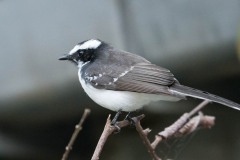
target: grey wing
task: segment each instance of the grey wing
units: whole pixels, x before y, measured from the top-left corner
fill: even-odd
[[[117,81],[115,83],[115,89],[118,90],[124,90],[142,93],[157,94],[163,94],[172,95],[172,94],[169,90],[169,86],[176,82],[174,76],[170,71],[166,69],[150,63],[138,63],[128,72],[123,76],[119,77]]]
[[[123,80],[128,79],[133,80],[150,83],[153,84],[165,86],[169,86],[173,84],[175,81],[174,75],[167,69],[161,67],[150,63],[138,63],[131,68],[129,72],[127,72],[124,76],[120,77],[120,80]]]
[[[119,71],[119,70],[114,71],[110,70],[113,72],[117,72],[115,74],[111,73],[112,74],[101,74],[101,77],[96,78],[92,78],[90,82],[95,88],[113,90],[126,91],[142,93],[155,94],[164,94],[174,96],[181,98],[185,98],[178,95],[173,95],[171,91],[169,91],[169,86],[170,86],[175,83],[178,83],[174,76],[169,70],[150,63],[142,62],[144,63],[138,63],[133,66],[127,70],[123,70]],[[113,76],[108,76],[110,75],[115,75]]]

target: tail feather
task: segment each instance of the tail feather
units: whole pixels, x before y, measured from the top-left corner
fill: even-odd
[[[171,86],[170,89],[174,94],[179,95],[179,94],[181,95],[188,96],[200,99],[208,100],[224,105],[235,109],[240,110],[240,104],[234,102],[230,100],[217,96],[204,91],[199,90],[185,86],[178,84],[174,84],[176,85]]]

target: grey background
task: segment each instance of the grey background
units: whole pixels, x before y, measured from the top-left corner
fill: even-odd
[[[99,38],[117,47],[143,56],[154,63],[170,69],[182,84],[208,91],[240,103],[240,65],[236,49],[237,39],[237,32],[240,20],[240,0],[159,0],[118,0],[92,0],[84,1],[80,0],[58,1],[54,0],[50,1],[45,0],[39,1],[24,0],[20,1],[14,0],[9,1],[4,0],[0,2],[0,46],[1,50],[0,69],[0,159],[60,159],[74,127],[78,121],[84,108],[89,106],[92,110],[92,115],[86,123],[70,158],[75,159],[79,158],[90,159],[105,122],[106,117],[111,112],[96,105],[85,95],[78,81],[76,68],[71,64],[58,61],[58,57],[67,52],[78,42],[92,38]],[[240,142],[239,131],[240,112],[225,107],[217,104],[211,104],[203,112],[217,116],[216,125],[210,130],[199,131],[186,147],[178,159],[213,159],[220,160],[231,159],[236,160],[240,158],[239,150]],[[127,128],[117,135],[112,136],[104,149],[102,159],[150,159],[141,141],[132,128]],[[152,137],[159,131],[170,124],[182,114],[201,101],[191,99],[177,103],[153,103],[140,112],[146,114],[146,120],[144,126],[153,129]]]

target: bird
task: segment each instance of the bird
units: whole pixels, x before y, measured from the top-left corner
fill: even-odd
[[[117,112],[114,118],[114,123],[122,111],[129,113],[140,109],[144,106],[155,101],[177,101],[185,99],[187,97],[191,97],[199,99],[212,101],[234,109],[240,110],[240,104],[236,103],[232,101],[210,93],[186,86],[180,84],[171,71],[163,67],[154,64],[139,55],[118,49],[106,42],[99,39],[90,39],[79,43],[68,53],[59,58],[59,60],[66,60],[75,64],[78,68],[78,77],[82,87],[88,96],[99,105],[110,110]]]

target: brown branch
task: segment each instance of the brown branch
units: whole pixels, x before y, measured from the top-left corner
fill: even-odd
[[[190,134],[191,133],[198,128],[211,128],[214,124],[215,117],[211,116],[203,115],[201,112],[200,114],[190,119],[189,122],[188,122],[172,135],[168,137],[164,137],[158,134],[155,136],[155,140],[153,141],[151,145],[154,150],[158,144],[163,140],[172,136],[176,137],[180,137],[184,135]]]
[[[155,136],[155,140],[151,143],[149,139],[148,140],[148,135],[151,131],[149,128],[145,129],[143,129],[140,122],[145,116],[141,115],[137,117],[132,118],[135,123],[137,132],[139,133],[139,135],[147,149],[151,157],[155,160],[161,160],[161,158],[156,154],[155,150],[158,144],[163,140],[174,136],[176,137],[180,137],[184,135],[188,134],[200,127],[205,128],[209,128],[213,126],[214,124],[214,117],[210,116],[205,116],[201,113],[200,112],[198,116],[192,117],[193,116],[209,103],[209,101],[205,100],[188,113],[183,114],[181,117],[170,126],[164,129],[164,131],[160,132]],[[99,160],[100,155],[107,140],[110,135],[114,132],[118,130],[118,128],[114,126],[111,125],[110,115],[109,115],[103,131],[101,136],[96,147],[93,155],[91,160]],[[117,127],[121,128],[125,127],[131,124],[128,120],[125,120],[117,122]]]
[[[114,132],[118,130],[118,128],[114,126],[111,125],[111,123],[110,116],[112,115],[109,115],[106,122],[105,126],[100,138],[96,147],[93,155],[91,159],[92,160],[99,160],[100,155],[105,144],[109,136]],[[130,120],[125,120],[117,122],[116,121],[116,125],[120,128],[126,127],[127,126],[131,124],[132,123],[128,121]],[[143,116],[145,115],[140,115],[140,116],[132,118],[134,121],[139,120],[145,117]]]
[[[190,121],[188,122],[173,135],[176,137],[181,137],[181,136],[189,134],[196,130],[198,128],[210,128],[214,125],[215,117],[211,116],[203,115],[203,113],[202,112],[198,112],[200,113],[196,116],[190,119]]]
[[[191,111],[188,113],[183,114],[179,119],[170,126],[164,129],[164,131],[158,133],[158,135],[166,139],[167,138],[171,137],[174,134],[187,123],[192,116],[198,112],[210,102],[207,100],[205,100],[197,106]]]
[[[136,125],[136,129],[138,132],[151,157],[155,160],[161,160],[161,158],[156,154],[155,150],[157,146],[162,140],[175,136],[182,136],[190,133],[197,129],[199,127],[209,128],[210,127],[214,125],[214,117],[208,116],[204,116],[201,114],[192,118],[191,117],[198,112],[210,102],[205,100],[191,111],[191,112],[183,114],[179,119],[170,126],[166,128],[165,129],[164,131],[160,132],[155,136],[155,140],[151,143],[147,136],[150,131],[148,128],[144,130],[141,125],[139,120],[135,121]]]
[[[180,132],[177,132],[183,128],[186,128],[186,126],[185,124],[189,125],[188,121],[190,120],[190,122],[193,121],[191,117],[192,116],[198,112],[203,108],[210,102],[206,100],[205,100],[197,106],[191,111],[188,113],[183,114],[179,119],[170,126],[164,129],[164,131],[159,132],[155,137],[155,139],[152,144],[152,147],[155,149],[158,144],[164,139],[170,138],[172,136],[178,133]],[[210,122],[209,126],[213,126],[215,124]],[[214,118],[210,118],[213,120],[214,122]],[[187,133],[186,131],[185,135]],[[188,126],[187,128],[189,128]],[[196,122],[196,119],[195,120]]]
[[[155,148],[153,148],[150,141],[147,136],[151,131],[149,128],[145,129],[143,129],[140,123],[140,120],[138,120],[136,121],[135,122],[136,129],[139,134],[139,135],[143,141],[144,144],[147,148],[148,152],[153,159],[156,160],[161,160],[160,157],[159,158],[155,151]]]
[[[65,149],[65,151],[62,157],[62,160],[66,160],[67,159],[69,154],[76,139],[79,133],[82,129],[82,126],[86,118],[87,118],[91,111],[89,110],[91,109],[86,108],[84,111],[84,112],[79,122],[75,127],[75,129],[68,144]]]

